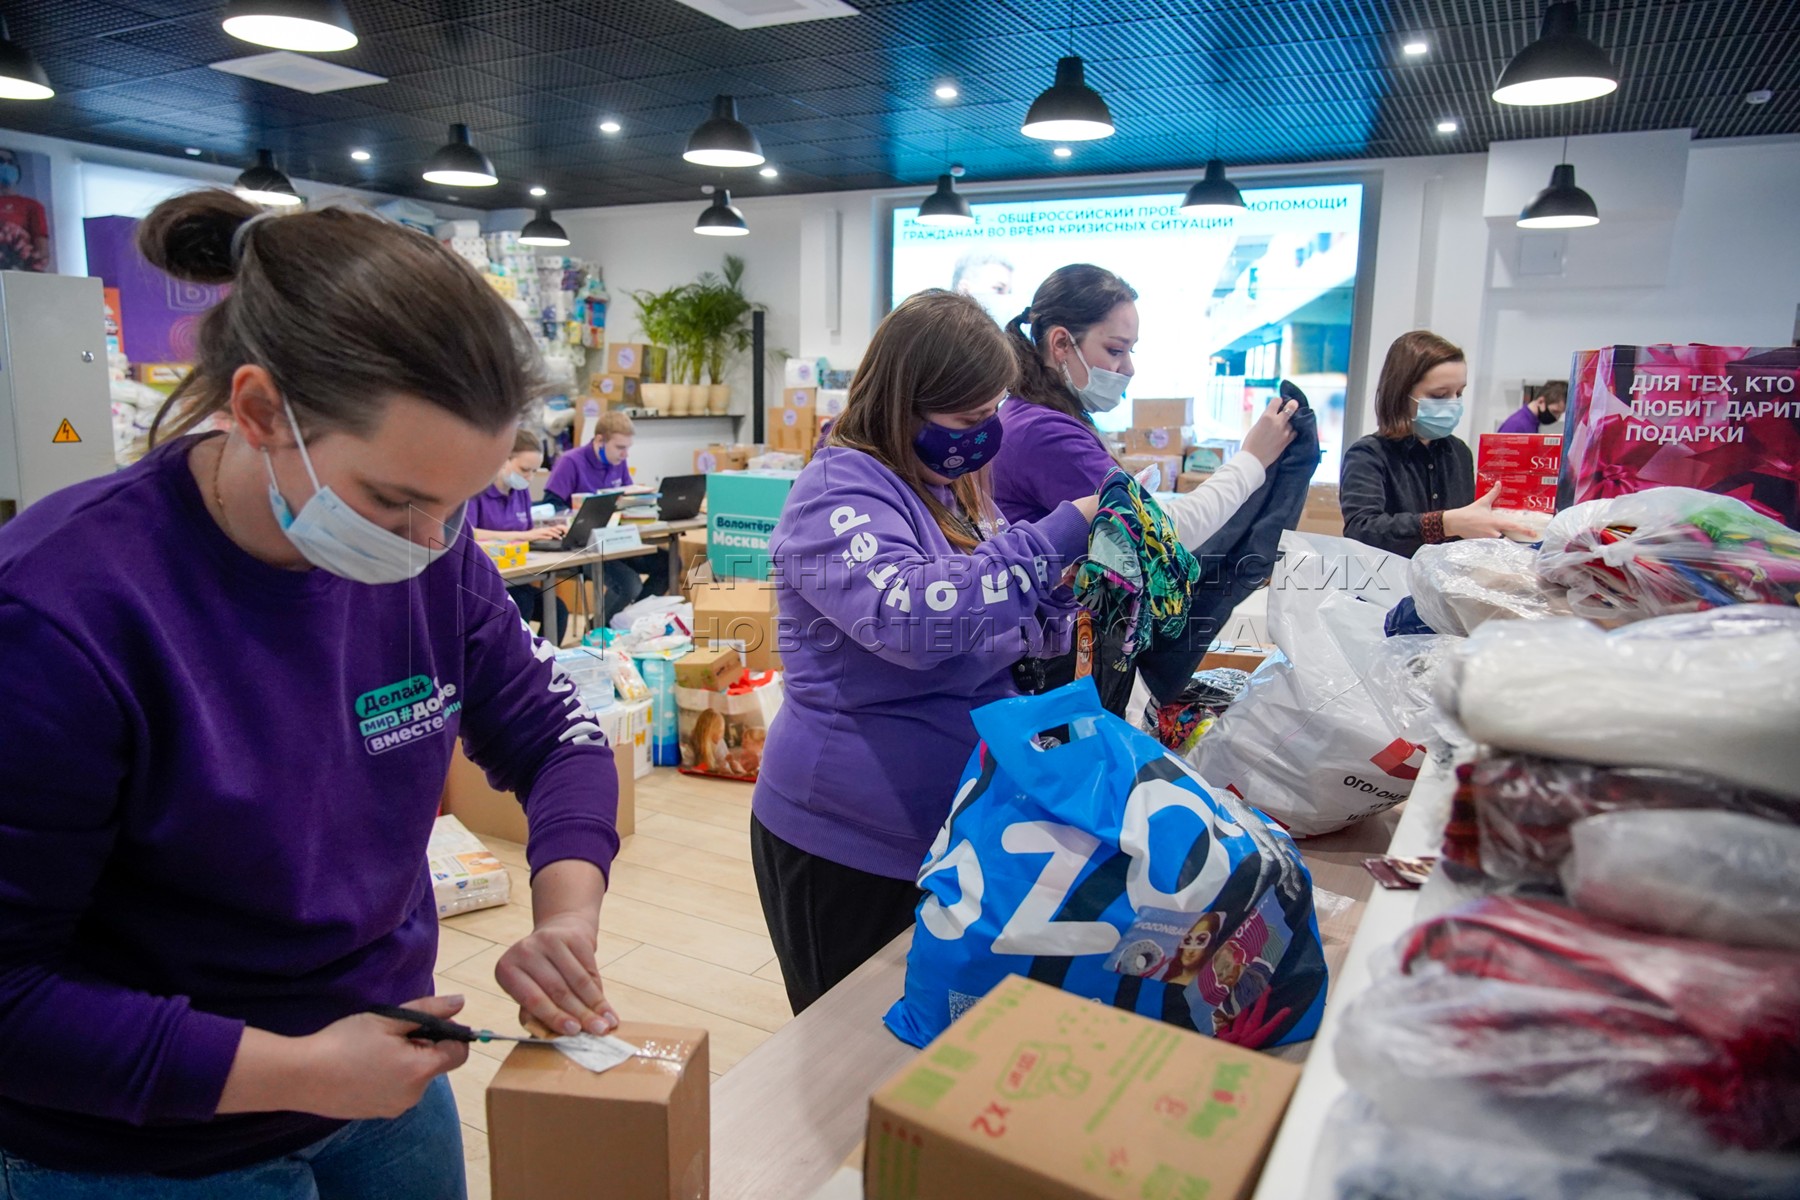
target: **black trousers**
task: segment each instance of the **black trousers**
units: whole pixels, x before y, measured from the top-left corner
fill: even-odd
[[[751,826],[753,864],[762,906],[794,1013],[798,1015],[910,926],[923,893],[914,882],[871,874],[800,850],[771,833],[753,816]]]

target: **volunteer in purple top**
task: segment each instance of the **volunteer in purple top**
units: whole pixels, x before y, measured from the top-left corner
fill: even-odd
[[[522,428],[516,435],[511,454],[502,465],[492,484],[469,501],[466,522],[477,541],[514,542],[523,540],[560,538],[567,533],[567,523],[554,523],[534,528],[528,477],[541,467],[543,459],[542,444],[536,434]],[[544,597],[548,595],[556,605],[558,630],[567,629],[567,611],[561,600],[555,597],[554,584],[546,587],[534,582],[507,587],[507,591],[526,622],[540,621]]]
[[[1009,668],[1020,658],[1065,646],[1074,605],[1061,576],[1084,552],[1096,501],[1092,494],[1058,506],[1041,521],[1007,526],[988,493],[989,463],[1010,453],[996,410],[1015,374],[1002,331],[972,298],[934,289],[906,299],[879,325],[854,377],[848,403],[829,440],[796,481],[771,542],[787,697],[770,730],[753,802],[752,851],[759,892],[793,1009],[800,1012],[910,924],[919,895],[916,875],[949,810],[964,763],[977,743],[971,709],[1016,693]]]
[[[1560,381],[1551,381],[1542,387],[1500,425],[1497,432],[1512,434],[1530,434],[1542,432],[1544,428],[1562,422],[1567,406],[1567,383]]]
[[[569,508],[575,494],[630,487],[633,482],[627,459],[635,438],[635,425],[625,413],[610,411],[598,416],[592,441],[557,458],[544,489],[544,498],[562,508]],[[605,597],[604,615],[608,619],[643,596],[665,595],[669,584],[667,558],[661,554],[604,563],[601,567]]]
[[[1133,376],[1139,325],[1136,291],[1115,273],[1092,264],[1072,264],[1053,271],[1036,290],[1029,307],[1006,324],[1019,378],[1001,411],[1009,452],[993,469],[994,497],[1003,515],[1010,521],[1036,521],[1066,500],[1094,493],[1116,462],[1096,426],[1093,415],[1117,408]],[[1212,536],[1263,483],[1266,471],[1293,437],[1290,406],[1271,404],[1245,437],[1241,450],[1197,490],[1166,499],[1166,508],[1184,544],[1195,549]],[[1022,664],[1021,684],[1036,692],[1071,682],[1078,670],[1074,651],[1053,659]],[[1094,670],[1103,683],[1130,689],[1130,673]],[[1095,645],[1103,662],[1115,644],[1101,631]],[[1170,479],[1160,485],[1171,492],[1177,481]]]
[[[445,1074],[465,1062],[467,1046],[409,1039],[410,1026],[365,1011],[397,1003],[449,1017],[462,999],[432,994],[438,919],[424,853],[457,736],[498,789],[517,792],[528,809],[534,928],[499,958],[495,979],[524,1009],[558,1031],[607,1031],[617,1024],[594,963],[597,920],[615,850],[616,772],[604,735],[508,599],[492,562],[463,532],[466,501],[492,481],[541,385],[517,319],[469,267],[431,239],[374,216],[333,208],[276,217],[223,190],[167,199],[139,227],[144,256],[177,279],[233,287],[200,323],[195,368],[152,427],[153,451],[133,466],[39,500],[0,533],[0,897],[0,1196],[126,1200],[438,1200],[465,1195],[458,1118]],[[226,433],[190,433],[227,414]]]

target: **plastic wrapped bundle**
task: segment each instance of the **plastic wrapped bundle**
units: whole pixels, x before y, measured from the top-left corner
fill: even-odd
[[[1562,881],[1570,901],[1586,913],[1652,932],[1748,947],[1800,950],[1800,828],[1739,813],[1696,810],[1612,812],[1584,819],[1572,826],[1572,852],[1563,864]]]
[[[1152,698],[1145,708],[1145,727],[1167,748],[1179,754],[1186,754],[1211,729],[1217,720],[1246,689],[1250,678],[1249,672],[1231,668],[1213,668],[1197,673],[1175,700],[1167,704],[1159,704]]]
[[[1408,563],[1408,578],[1417,615],[1434,632],[1465,636],[1487,620],[1503,618],[1539,619],[1572,614],[1559,589],[1548,587],[1536,572],[1537,554],[1532,547],[1492,538],[1449,542],[1423,546]]]
[[[1633,619],[1738,604],[1800,604],[1800,534],[1735,499],[1686,488],[1665,487],[1576,505],[1557,515],[1545,532],[1537,564],[1538,573],[1547,583],[1566,590],[1573,612],[1597,619]]]
[[[1419,925],[1398,944],[1398,972],[1378,981],[1347,1010],[1337,1041],[1337,1063],[1349,1084],[1375,1101],[1387,1121],[1542,1147],[1557,1153],[1661,1157],[1694,1162],[1724,1151],[1773,1151],[1800,1139],[1800,954],[1738,949],[1638,933],[1549,902],[1493,896]]]
[[[1599,764],[1628,763],[1695,771],[1746,787],[1800,798],[1800,609],[1745,605],[1702,613],[1655,618],[1608,633],[1581,619],[1489,622],[1460,644],[1455,658],[1439,676],[1438,702],[1474,740],[1501,749]]]

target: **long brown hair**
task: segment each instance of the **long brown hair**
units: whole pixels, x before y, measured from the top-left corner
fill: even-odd
[[[1135,302],[1139,294],[1116,273],[1092,264],[1069,264],[1052,272],[1038,287],[1029,307],[1007,324],[1008,338],[1018,365],[1019,379],[1013,390],[1019,398],[1060,411],[1093,429],[1095,424],[1061,374],[1045,361],[1051,330],[1061,326],[1077,341],[1122,303]]]
[[[1466,361],[1462,349],[1431,331],[1415,330],[1403,334],[1392,343],[1385,358],[1378,382],[1376,400],[1376,417],[1380,436],[1397,440],[1412,435],[1412,393],[1424,376],[1437,367],[1446,363]]]
[[[137,230],[138,247],[148,261],[176,278],[208,284],[232,283],[232,289],[200,322],[195,368],[158,411],[148,440],[187,432],[229,404],[232,374],[245,364],[263,366],[287,399],[302,430],[317,428],[363,433],[375,425],[388,398],[413,395],[489,432],[517,420],[543,393],[536,356],[523,325],[497,294],[464,262],[431,238],[377,216],[336,207],[275,217],[227,190],[207,189],[175,196],[157,205]]]
[[[933,289],[913,294],[896,307],[878,326],[855,373],[844,412],[833,427],[828,443],[868,453],[905,481],[922,500],[949,541],[960,550],[972,549],[980,540],[930,491],[913,444],[922,417],[968,412],[996,399],[1014,383],[1016,365],[1003,333],[974,299],[947,290]],[[954,480],[951,491],[968,515],[979,519],[992,517],[993,509],[988,470],[984,467]]]

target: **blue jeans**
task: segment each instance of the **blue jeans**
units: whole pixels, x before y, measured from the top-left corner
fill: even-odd
[[[358,1120],[303,1150],[247,1168],[198,1179],[172,1179],[147,1175],[130,1176],[52,1171],[0,1151],[0,1200],[466,1200],[466,1189],[460,1123],[448,1079],[440,1077],[430,1084],[418,1105],[398,1118]]]

